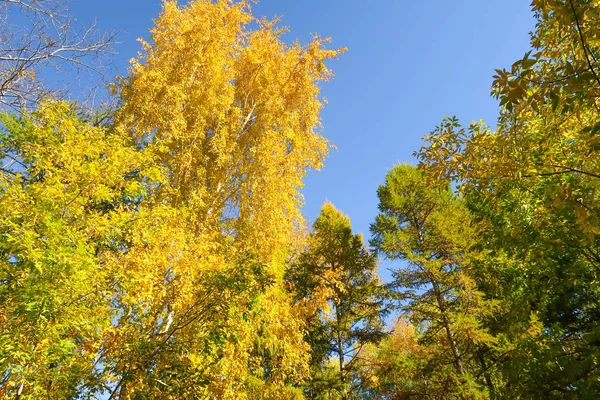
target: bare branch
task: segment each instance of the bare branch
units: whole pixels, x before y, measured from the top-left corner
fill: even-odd
[[[75,19],[68,14],[67,4],[69,0],[0,0],[0,111],[10,109],[19,111],[48,97],[51,92],[48,85],[40,79],[46,69],[66,73],[66,69],[74,67],[96,73],[104,80],[105,57],[114,53],[113,46],[117,43],[114,33],[98,33],[95,22],[79,30],[74,28]],[[56,91],[53,97],[62,97]],[[11,21],[19,21],[18,25]]]

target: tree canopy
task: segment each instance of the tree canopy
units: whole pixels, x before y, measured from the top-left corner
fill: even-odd
[[[114,108],[96,111],[60,99],[38,72],[59,62],[78,63],[109,48],[112,36],[74,37],[61,1],[0,1],[0,18],[11,22],[0,27],[0,383],[0,395],[8,398],[187,399],[593,399],[600,393],[600,213],[599,114],[600,2],[578,0],[532,1],[537,25],[531,36],[531,49],[508,70],[497,69],[491,93],[500,102],[495,129],[481,121],[463,127],[456,117],[445,117],[415,153],[418,165],[398,164],[390,169],[378,189],[379,211],[371,225],[370,249],[353,229],[348,217],[327,201],[310,229],[303,218],[301,190],[307,171],[321,169],[331,145],[323,134],[321,85],[333,76],[329,63],[346,50],[327,48],[329,40],[314,35],[308,44],[288,43],[278,22],[252,16],[251,1],[193,0],[184,5],[167,1],[129,71],[110,86]],[[33,27],[29,38],[11,15],[22,12]],[[391,264],[391,279],[384,283],[376,272],[382,259]]]

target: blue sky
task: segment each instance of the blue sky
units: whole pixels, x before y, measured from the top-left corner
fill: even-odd
[[[389,0],[262,0],[252,7],[255,16],[282,17],[282,24],[291,28],[285,40],[307,42],[313,32],[333,39],[331,47],[348,47],[348,52],[331,64],[336,76],[333,81],[323,84],[323,94],[329,101],[322,114],[324,135],[338,148],[330,153],[324,170],[308,174],[303,192],[306,204],[303,211],[309,221],[314,221],[324,201],[328,199],[351,218],[355,230],[369,236],[369,226],[377,213],[377,186],[384,182],[386,171],[399,162],[415,162],[412,153],[421,146],[421,138],[435,127],[445,115],[456,115],[464,123],[482,119],[493,125],[497,112],[497,102],[489,96],[494,68],[507,68],[529,49],[529,33],[534,27],[534,19],[526,0],[433,0],[411,1]],[[119,44],[111,73],[125,75],[129,58],[134,57],[139,48],[136,38],[146,36],[161,8],[160,0],[106,0],[102,1],[72,0],[71,11],[83,25],[96,19],[99,29],[118,31]]]

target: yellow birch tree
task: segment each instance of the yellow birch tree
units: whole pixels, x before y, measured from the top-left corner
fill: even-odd
[[[148,182],[148,196],[138,210],[140,215],[131,237],[133,245],[127,252],[117,253],[106,263],[122,265],[124,279],[115,300],[118,319],[106,361],[114,375],[110,396],[129,398],[160,395],[231,398],[257,397],[288,398],[301,394],[294,387],[308,375],[308,347],[303,338],[304,322],[283,288],[283,277],[295,224],[300,223],[301,187],[306,170],[321,167],[329,145],[320,133],[320,81],[327,81],[332,75],[325,62],[344,51],[323,48],[327,41],[316,36],[308,45],[286,44],[280,39],[285,30],[272,21],[253,19],[248,2],[199,0],[182,7],[168,0],[139,56],[132,61],[131,72],[116,88],[122,100],[114,130],[128,139],[154,167],[140,173],[157,178]]]

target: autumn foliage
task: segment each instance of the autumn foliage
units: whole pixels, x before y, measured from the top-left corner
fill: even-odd
[[[1,176],[3,277],[0,295],[3,303],[2,368],[5,372],[2,393],[20,397],[101,395],[116,399],[165,396],[240,398],[255,392],[286,399],[308,375],[308,346],[304,344],[302,310],[290,300],[283,288],[283,275],[292,245],[292,233],[301,221],[299,191],[306,170],[321,167],[329,145],[320,134],[319,112],[322,106],[318,83],[332,76],[324,62],[343,51],[324,49],[325,40],[317,38],[306,46],[286,44],[279,39],[284,30],[271,21],[253,19],[248,3],[195,1],[184,7],[167,1],[141,54],[132,61],[131,73],[113,88],[122,102],[109,126],[93,126],[78,117],[76,108],[63,103],[46,103],[32,114],[3,117],[2,154],[7,163]]]
[[[301,216],[303,179],[308,171],[321,169],[331,145],[322,134],[320,86],[333,77],[329,64],[346,49],[328,49],[328,40],[316,36],[307,44],[285,42],[279,22],[254,18],[249,1],[193,0],[183,6],[168,0],[126,75],[111,85],[115,108],[96,112],[68,102],[54,100],[35,89],[33,64],[19,64],[26,81],[16,87],[11,69],[0,64],[0,77],[25,100],[29,92],[46,100],[15,102],[0,90],[0,105],[11,105],[0,116],[0,394],[5,398],[197,399],[480,399],[595,398],[600,393],[599,178],[600,39],[597,33],[600,5],[592,1],[532,1],[537,24],[530,51],[509,70],[496,70],[491,93],[499,100],[499,116],[495,130],[480,122],[465,127],[449,116],[425,138],[425,145],[415,153],[419,165],[394,165],[378,190],[379,212],[371,226],[370,249],[352,229],[349,218],[327,202],[310,230]],[[392,261],[392,279],[384,283],[377,276],[378,257]]]

